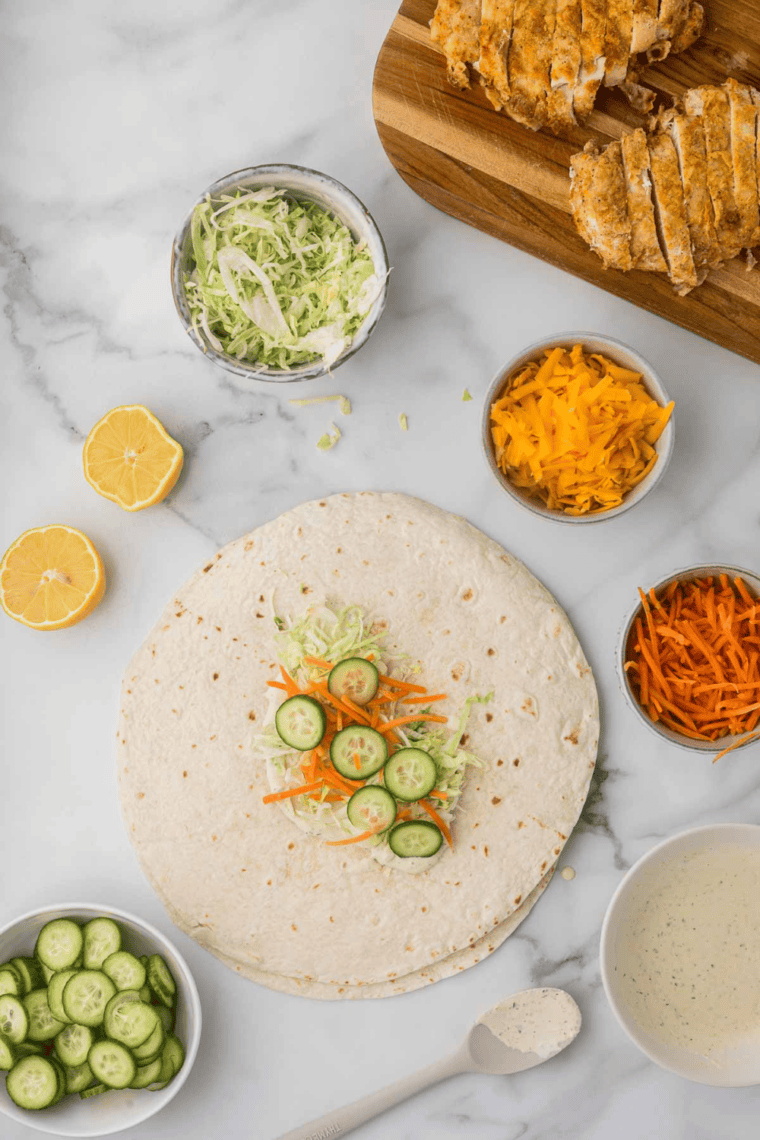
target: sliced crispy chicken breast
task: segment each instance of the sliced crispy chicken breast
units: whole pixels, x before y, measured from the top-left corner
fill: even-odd
[[[438,0],[438,4],[430,25],[432,39],[443,49],[447,63],[447,76],[450,83],[457,88],[469,88],[470,82],[468,66],[476,62],[480,54],[479,33],[481,14],[481,0]]]
[[[626,184],[627,204],[631,230],[631,253],[634,267],[644,270],[666,272],[668,267],[660,247],[655,221],[653,204],[649,154],[645,132],[641,128],[621,138],[622,159]]]
[[[688,6],[684,4],[684,13],[682,22],[675,28],[670,51],[675,55],[687,50],[700,36],[704,27],[705,15],[703,6],[695,0]]]
[[[662,33],[658,19],[659,11],[659,5],[658,0],[633,0],[632,11],[632,24],[631,53],[637,54],[648,50],[661,39],[665,38]]]
[[[501,109],[510,96],[511,90],[509,85],[508,60],[513,28],[515,0],[482,0],[481,22],[479,36],[480,57],[477,66],[482,78],[486,93],[489,99],[497,109]]]
[[[655,220],[661,247],[666,259],[670,278],[679,293],[684,294],[699,284],[693,258],[680,172],[673,142],[667,134],[659,133],[650,137],[649,146]]]
[[[628,215],[626,185],[620,143],[612,143],[600,153],[592,142],[581,153],[574,156],[571,162],[571,206],[579,231],[601,258],[606,268],[615,268],[626,271],[633,267],[631,252],[631,225]]]
[[[694,259],[699,277],[703,279],[709,269],[717,267],[723,263],[722,252],[716,236],[714,213],[707,183],[707,164],[704,129],[701,119],[689,116],[673,108],[660,117],[661,127],[670,135],[675,148],[684,190],[684,200]]]
[[[557,131],[576,123],[573,104],[573,96],[581,65],[581,39],[582,7],[581,0],[557,0],[556,16],[550,77],[550,90],[547,101],[548,122],[553,131]]]
[[[741,251],[741,221],[734,193],[733,160],[731,149],[731,123],[729,97],[725,90],[719,87],[702,86],[691,89],[684,94],[683,103],[686,111],[690,116],[701,117],[705,133],[707,184],[715,219],[715,228],[723,257],[730,260]]]
[[[757,244],[760,239],[756,155],[757,110],[753,101],[751,89],[729,77],[724,86],[729,98],[730,114],[731,147],[734,181],[734,194],[740,221],[738,240],[743,248],[749,248]]]
[[[605,71],[604,82],[606,86],[621,86],[625,81],[630,65],[633,24],[633,0],[608,0],[608,9],[605,44]]]
[[[517,121],[535,130],[547,123],[547,99],[550,88],[550,70],[556,11],[556,0],[517,0],[515,7],[514,24],[508,63],[510,95],[503,107]]]
[[[607,0],[582,0],[581,55],[581,64],[578,84],[574,93],[574,109],[576,117],[580,119],[586,118],[593,108],[597,92],[605,73],[605,48],[607,17]]]

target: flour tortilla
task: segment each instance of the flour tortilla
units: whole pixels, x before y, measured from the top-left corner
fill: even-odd
[[[124,819],[142,865],[176,924],[236,971],[274,988],[315,997],[369,997],[409,991],[468,967],[490,952],[515,928],[539,894],[583,806],[596,756],[599,711],[593,678],[569,621],[552,597],[520,562],[463,520],[402,494],[339,495],[302,505],[219,551],[175,597],[125,674],[119,735],[119,777]],[[357,604],[387,626],[387,649],[406,652],[422,683],[450,697],[437,708],[454,719],[469,694],[494,692],[491,704],[472,708],[468,747],[485,761],[486,770],[469,772],[454,823],[455,847],[421,875],[400,874],[380,865],[359,848],[332,848],[295,827],[276,806],[261,803],[268,789],[264,764],[252,756],[252,736],[263,727],[268,701],[266,681],[275,675],[274,613],[297,618],[310,603]]]

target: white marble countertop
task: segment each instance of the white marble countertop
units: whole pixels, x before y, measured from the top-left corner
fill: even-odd
[[[196,976],[205,1010],[205,1031],[193,1078],[162,1114],[124,1136],[265,1140],[452,1050],[475,1017],[504,995],[535,983],[567,987],[583,1009],[584,1025],[576,1044],[550,1064],[515,1078],[461,1076],[356,1132],[364,1140],[509,1140],[569,1136],[600,1140],[755,1138],[760,1097],[757,1089],[721,1090],[694,1085],[657,1069],[623,1035],[607,1006],[600,984],[597,951],[601,916],[624,870],[655,841],[693,823],[758,821],[760,744],[717,765],[655,741],[623,703],[614,674],[615,637],[637,587],[692,563],[722,561],[757,569],[760,558],[760,377],[756,366],[448,218],[417,198],[393,171],[378,141],[371,115],[371,72],[397,0],[283,0],[279,3],[137,0],[125,5],[37,0],[5,9],[2,35],[2,189],[2,548],[26,528],[56,520],[83,528],[105,556],[107,597],[88,621],[68,631],[39,635],[3,618],[2,923],[36,905],[68,898],[102,901],[139,913],[175,938]],[[323,1003],[285,997],[238,979],[173,928],[141,873],[122,825],[116,791],[114,737],[119,675],[173,590],[219,545],[308,497],[354,489],[406,490],[466,516],[525,561],[555,593],[575,624],[598,679],[604,721],[594,794],[562,858],[578,872],[571,883],[558,876],[516,936],[476,969],[415,994],[379,1002]],[[183,333],[170,298],[168,264],[172,233],[195,196],[215,178],[243,165],[284,160],[323,169],[347,184],[369,205],[386,239],[393,270],[387,310],[370,343],[331,380],[292,386],[242,383],[204,360]],[[675,455],[663,483],[644,505],[607,525],[573,528],[547,524],[510,503],[495,485],[479,450],[482,398],[497,367],[538,335],[575,328],[606,331],[635,346],[654,363],[677,404]],[[81,444],[90,427],[110,406],[146,402],[187,449],[186,471],[168,503],[131,517],[89,490],[81,473]],[[325,455],[313,447],[332,415],[329,407],[294,409],[289,397],[345,391],[355,407],[339,446]],[[26,1140],[37,1133],[1,1118],[3,1140]],[[397,428],[401,410],[409,416],[408,434]]]

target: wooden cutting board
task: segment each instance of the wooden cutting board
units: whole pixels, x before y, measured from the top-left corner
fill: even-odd
[[[569,137],[557,138],[547,130],[534,133],[493,110],[476,81],[470,90],[459,91],[447,84],[443,53],[431,42],[428,25],[435,9],[435,0],[404,0],[378,56],[373,85],[374,118],[383,147],[400,175],[422,197],[445,212],[760,364],[760,264],[750,273],[740,259],[710,274],[705,283],[683,298],[677,296],[663,275],[606,270],[574,230],[569,210],[569,160],[592,136],[604,144],[643,122],[618,91],[601,88],[596,109],[585,127],[575,127]],[[723,82],[728,75],[760,87],[760,0],[703,0],[708,13],[706,32],[690,50],[644,70],[641,82],[658,92],[658,104],[697,84]]]

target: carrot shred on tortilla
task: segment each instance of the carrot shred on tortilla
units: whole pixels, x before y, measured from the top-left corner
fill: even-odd
[[[377,834],[376,829],[371,829],[352,837],[340,840],[332,841],[327,841],[325,845],[334,846],[346,845],[361,842]]]
[[[322,785],[322,780],[274,793],[271,793],[263,797],[263,803],[267,804],[273,802],[318,790]]]
[[[265,683],[269,687],[275,688],[284,691],[288,692],[288,686],[283,683],[275,681],[269,680]]]
[[[285,689],[289,696],[299,695],[300,691],[299,687],[286,671],[283,666],[280,666],[280,671],[284,684]]]
[[[431,702],[447,699],[447,694],[436,694],[432,695],[408,697],[401,698],[404,704],[425,704]]]
[[[380,674],[380,682],[392,688],[397,688],[402,691],[415,692],[422,694],[426,694],[426,689],[422,686],[416,685],[390,677],[386,674]]]
[[[398,726],[408,723],[424,721],[431,721],[441,723],[447,723],[448,718],[431,714],[417,713],[394,719],[378,725],[377,732],[384,733]]]
[[[332,664],[321,658],[314,656],[306,656],[303,658],[304,664],[320,668],[329,670],[333,668]]]
[[[650,718],[694,740],[715,741],[725,736],[751,733],[760,718],[760,679],[755,631],[760,609],[760,600],[753,598],[744,581],[738,577],[731,582],[726,574],[691,580],[676,580],[657,595],[653,589],[647,593],[640,589],[641,613],[634,622],[626,653],[625,670],[635,695]],[[738,747],[737,741],[719,755]]]
[[[424,809],[441,831],[449,846],[453,849],[453,843],[451,833],[447,825],[428,801],[423,799],[419,801],[420,806]]]

